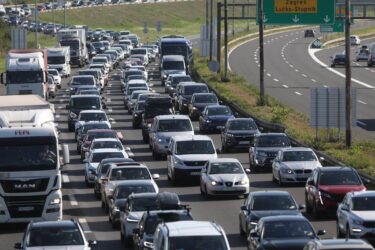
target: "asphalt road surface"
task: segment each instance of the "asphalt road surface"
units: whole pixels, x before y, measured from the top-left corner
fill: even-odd
[[[167,179],[166,161],[153,161],[148,145],[142,143],[141,129],[132,129],[131,122],[131,117],[123,107],[123,96],[120,89],[120,70],[113,70],[110,83],[104,90],[105,101],[108,107],[106,111],[108,115],[112,119],[112,127],[122,133],[125,138],[125,146],[131,148],[130,156],[137,161],[145,163],[150,169],[152,173],[159,173],[161,177],[157,182],[161,191],[168,191],[175,192],[179,195],[182,202],[191,206],[193,217],[197,220],[208,220],[215,221],[222,225],[227,235],[232,249],[246,249],[246,240],[240,237],[238,215],[243,198],[221,198],[206,200],[200,194],[198,186],[173,187]],[[51,102],[55,104],[56,114],[56,119],[62,132],[60,136],[60,142],[69,144],[71,156],[71,163],[63,167],[63,208],[64,219],[74,218],[80,221],[89,239],[94,239],[98,241],[98,249],[124,249],[120,241],[120,234],[118,230],[114,230],[108,222],[108,217],[104,212],[99,201],[95,199],[92,188],[86,188],[84,181],[84,166],[76,152],[75,147],[74,135],[67,128],[67,112],[64,107],[68,103],[69,97],[66,84],[69,79],[64,79],[63,88],[59,90],[56,98]],[[271,173],[250,173],[251,191],[262,190],[288,190],[300,204],[304,204],[304,186],[279,187],[272,182]],[[26,225],[0,225],[0,235],[1,249],[12,249],[15,243],[21,240]],[[331,217],[323,220],[312,221],[315,230],[326,229],[328,234],[322,238],[335,237],[335,219]],[[241,153],[234,153],[220,154],[220,157],[233,157],[239,159],[246,169],[248,166],[248,155],[245,151]],[[221,147],[219,134],[211,134],[217,148]],[[285,40],[299,38],[302,33],[294,32],[287,36]],[[163,92],[164,88],[160,87],[160,81],[153,81],[155,84],[154,89],[158,92]],[[156,71],[158,65],[150,65],[149,70],[151,75]],[[291,74],[292,78],[288,85],[301,78]],[[309,41],[301,40],[302,45]],[[194,123],[194,127],[198,127],[198,123]],[[75,68],[73,74],[77,72]]]

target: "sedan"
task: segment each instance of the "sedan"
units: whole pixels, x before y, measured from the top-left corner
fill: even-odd
[[[336,67],[334,66],[340,65],[345,66],[346,59],[345,58],[345,54],[336,54],[333,56],[331,56],[331,67]]]
[[[357,50],[356,59],[357,62],[362,61],[368,61],[369,55],[370,55],[370,51],[367,49],[362,49],[358,51]]]
[[[224,105],[209,105],[211,106],[206,106],[201,115],[199,119],[199,130],[202,132],[217,131],[223,129],[228,119],[231,119],[235,118],[231,110],[228,106]]]
[[[311,176],[314,169],[322,166],[313,150],[309,148],[295,147],[290,148],[284,148],[279,151],[272,165],[272,179],[275,183],[277,181],[281,187],[285,183],[305,183],[307,179]]]
[[[218,99],[216,95],[212,93],[194,93],[192,97],[189,105],[188,108],[189,115],[192,120],[197,120],[206,106],[211,105],[218,105],[219,103]]]
[[[246,176],[251,171],[248,169],[244,170],[243,166],[241,164],[237,159],[229,158],[218,158],[209,160],[205,167],[201,169],[200,186],[201,194],[206,196],[208,198],[213,195],[244,195],[246,198],[249,194],[250,190],[249,178]]]

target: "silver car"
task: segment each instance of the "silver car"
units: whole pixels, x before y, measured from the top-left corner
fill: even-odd
[[[208,161],[205,167],[201,170],[200,185],[200,193],[208,198],[213,195],[243,195],[247,197],[250,191],[249,179],[247,175],[251,171],[248,169],[244,170],[243,166],[241,164],[237,159],[231,158],[216,158]]]

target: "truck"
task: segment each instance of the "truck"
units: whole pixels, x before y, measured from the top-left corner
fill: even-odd
[[[189,74],[189,70],[194,62],[193,58],[193,54],[192,45],[191,41],[182,36],[175,36],[171,35],[173,36],[165,36],[160,39],[159,42],[160,59],[161,59],[166,55],[180,55],[184,57],[186,68],[186,73]]]
[[[1,74],[1,83],[6,85],[6,95],[15,95],[36,94],[47,100],[48,98],[48,83],[47,72],[48,68],[47,59],[47,49],[13,49],[8,51],[6,58],[6,72]]]
[[[62,145],[63,160],[61,165],[57,132],[52,127],[46,127],[12,127],[0,128],[0,223],[26,223],[32,221],[53,221],[62,219],[61,169],[63,164],[69,163],[69,149],[67,145]]]
[[[70,50],[71,64],[76,65],[79,67],[83,67],[87,62],[88,64],[89,58],[88,53],[86,45],[86,33],[85,29],[62,29],[57,32],[57,40],[58,46],[69,46]]]
[[[70,57],[70,47],[66,46],[62,46],[64,47],[47,48],[48,52],[48,66],[49,68],[58,70],[58,71],[62,77],[69,77],[71,73],[71,69],[70,62],[71,58]]]

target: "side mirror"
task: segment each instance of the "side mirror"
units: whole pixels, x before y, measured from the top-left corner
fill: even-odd
[[[93,240],[89,240],[88,243],[89,247],[92,247],[97,245],[97,243],[94,239],[94,242]]]
[[[245,171],[248,175],[249,174],[251,173],[251,170],[248,168],[246,168]]]
[[[256,231],[252,231],[251,233],[250,231],[250,237],[253,238],[258,238],[259,237]]]
[[[167,155],[172,155],[172,153],[169,149],[167,152]]]
[[[347,205],[343,204],[342,203],[341,209],[345,211],[349,211],[349,209]]]
[[[22,249],[22,247],[21,243],[16,243],[15,242],[14,249]]]
[[[325,230],[319,229],[321,230],[318,230],[317,234],[318,236],[325,235],[326,234],[326,230]]]
[[[321,162],[326,160],[325,159],[324,157],[323,157],[319,157],[319,159]]]
[[[241,205],[241,210],[243,211],[247,211],[247,209],[246,205]]]
[[[258,130],[262,132],[263,132],[264,128],[262,127],[258,127]]]
[[[61,89],[61,85],[57,85],[57,89]]]
[[[102,105],[103,109],[107,109],[107,107],[105,103],[102,103]]]
[[[68,144],[63,144],[62,147],[63,145],[62,149],[63,147],[63,164],[66,165],[64,164],[69,164],[70,162],[70,157],[69,148]]]
[[[311,179],[308,179],[307,181],[307,185],[311,186],[315,186],[314,183],[315,182]]]
[[[306,205],[304,204],[300,204],[299,206],[299,210],[304,210],[306,207]]]
[[[160,178],[159,174],[153,174],[152,177],[154,179],[159,179]]]
[[[70,109],[70,105],[68,103],[65,107],[66,109]]]
[[[85,163],[88,163],[87,156],[86,159],[85,159],[81,162]]]
[[[138,228],[134,228],[133,230],[133,234],[138,234],[139,236],[140,232],[140,229]]]

